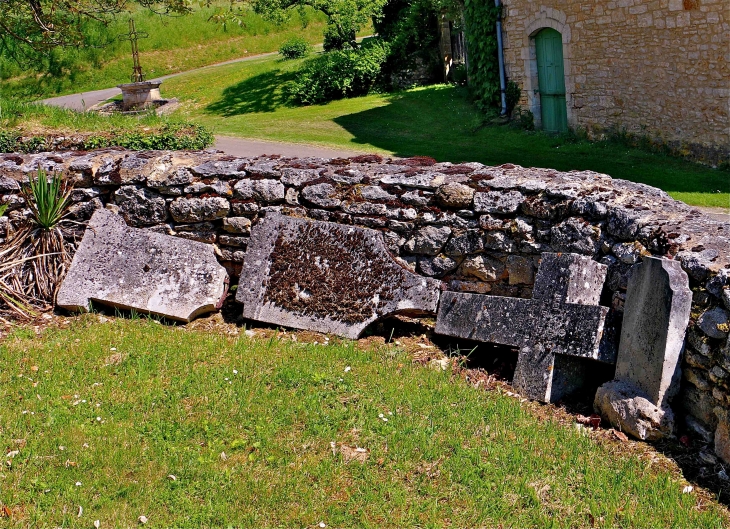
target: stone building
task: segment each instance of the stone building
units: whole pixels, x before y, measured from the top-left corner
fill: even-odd
[[[522,87],[521,106],[533,112],[537,126],[550,130],[564,130],[568,127],[586,129],[590,135],[599,137],[607,130],[623,130],[659,141],[694,157],[716,163],[730,156],[730,5],[727,0],[616,0],[596,2],[573,0],[503,0],[504,52],[507,77]]]

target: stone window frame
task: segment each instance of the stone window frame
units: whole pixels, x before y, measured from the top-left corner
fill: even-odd
[[[564,12],[551,8],[545,8],[525,21],[525,30],[523,39],[522,56],[524,63],[524,89],[527,95],[528,107],[533,114],[536,128],[542,128],[541,105],[539,90],[535,37],[542,29],[551,28],[559,32],[562,38],[566,101],[567,120],[569,128],[576,128],[578,123],[576,113],[573,104],[575,85],[572,64],[573,55],[571,42],[572,34],[570,26],[566,24],[567,17]]]

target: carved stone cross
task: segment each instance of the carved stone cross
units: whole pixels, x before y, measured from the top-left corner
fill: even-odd
[[[599,347],[608,308],[597,305],[608,268],[586,257],[575,254],[544,253],[537,273],[532,299],[513,298],[449,292],[443,292],[437,318],[435,333],[469,339],[517,347],[519,354],[513,381],[514,386],[527,397],[545,402],[556,402],[577,384],[570,377],[579,375],[570,372],[570,362],[565,362],[561,355],[607,361],[615,360],[603,357]]]

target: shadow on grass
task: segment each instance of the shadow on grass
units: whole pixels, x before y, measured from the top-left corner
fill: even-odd
[[[462,162],[473,161],[494,165],[513,163],[528,167],[548,167],[563,171],[576,170],[591,170],[619,178],[655,186],[670,192],[707,193],[730,193],[730,179],[728,173],[683,160],[628,147],[616,142],[591,142],[568,136],[553,136],[540,132],[528,132],[506,125],[482,125],[482,115],[468,100],[466,89],[442,85],[397,93],[389,97],[387,105],[337,117],[333,120],[353,135],[356,143],[373,146],[393,152],[398,156],[430,156],[440,161]]]
[[[276,69],[271,71],[256,75],[224,89],[221,99],[210,104],[206,108],[207,112],[225,117],[230,117],[250,113],[273,112],[280,107],[287,105],[288,101],[284,88],[287,83],[295,78],[296,72],[286,72]]]

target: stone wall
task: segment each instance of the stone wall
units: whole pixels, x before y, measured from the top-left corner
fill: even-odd
[[[608,2],[583,2],[576,0],[504,0],[505,59],[508,78],[518,83],[523,89],[520,105],[533,111],[537,121],[541,120],[534,35],[544,28],[553,28],[562,34],[564,58],[568,120],[570,126],[586,128],[593,136],[600,136],[605,129],[621,129],[664,142],[687,154],[716,163],[730,157],[730,11],[726,0],[620,0]]]
[[[62,174],[74,184],[72,218],[80,222],[89,218],[95,209],[113,204],[131,225],[216,245],[219,260],[229,269],[234,283],[239,274],[251,227],[268,212],[369,227],[381,231],[388,248],[404,266],[420,274],[440,279],[447,290],[529,298],[541,252],[571,252],[586,255],[610,267],[600,303],[611,308],[608,321],[620,323],[630,269],[647,253],[679,260],[690,278],[694,301],[684,360],[682,390],[674,409],[694,433],[710,443],[718,431],[719,451],[730,462],[730,433],[725,413],[730,407],[730,345],[728,338],[730,312],[730,224],[718,223],[657,189],[588,171],[563,172],[510,165],[490,167],[475,163],[455,165],[422,158],[384,160],[374,155],[343,159],[236,158],[213,152],[140,152],[105,150],[91,153],[68,152],[27,155],[0,155],[0,203],[9,204],[9,211],[0,220],[0,237],[28,213],[18,185],[39,169]]]

